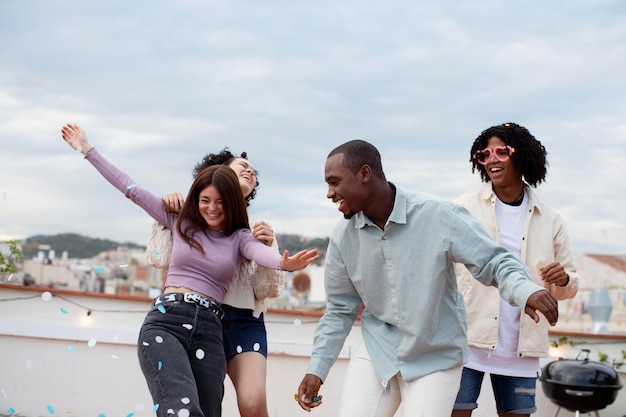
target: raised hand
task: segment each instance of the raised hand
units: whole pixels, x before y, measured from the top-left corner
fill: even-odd
[[[61,131],[62,137],[72,148],[80,152],[84,155],[92,148],[87,139],[87,135],[78,125],[74,124],[68,124],[63,127]]]
[[[319,257],[317,249],[310,250],[304,250],[300,251],[293,256],[289,256],[289,252],[285,249],[281,262],[281,266],[283,270],[289,271],[293,271],[300,270],[319,259]]]
[[[178,192],[174,192],[166,195],[163,197],[163,201],[170,207],[174,209],[179,211],[181,210],[184,203],[184,198],[182,194]]]

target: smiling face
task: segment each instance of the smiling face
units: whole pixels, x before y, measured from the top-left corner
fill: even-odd
[[[217,231],[223,231],[225,222],[222,200],[220,195],[215,186],[209,185],[200,192],[198,207],[202,216],[206,222],[209,229]]]
[[[249,162],[249,161],[243,158],[234,158],[228,165],[236,174],[241,187],[242,193],[245,198],[253,191],[257,184],[256,172],[253,167]]]
[[[507,160],[501,161],[494,157],[485,165],[485,169],[488,176],[495,188],[503,188],[518,184],[522,182],[522,177],[520,173],[516,168],[513,159],[516,155],[514,152]],[[505,142],[493,135],[487,142],[487,147],[493,151],[496,147],[506,146]]]
[[[360,178],[359,172],[354,173],[344,165],[344,154],[340,153],[331,156],[327,159],[325,167],[325,180],[328,186],[327,198],[331,199],[334,203],[338,205],[338,210],[343,213],[345,219],[350,219],[358,212],[363,211],[367,197],[367,190]]]

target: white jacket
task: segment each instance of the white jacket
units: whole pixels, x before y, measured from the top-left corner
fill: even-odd
[[[578,290],[578,279],[571,254],[568,235],[563,220],[555,210],[542,202],[530,186],[526,185],[525,190],[529,198],[528,211],[524,224],[521,251],[521,259],[530,269],[534,282],[545,287],[559,300],[573,298]],[[457,281],[466,305],[468,340],[470,346],[495,350],[498,342],[498,325],[500,302],[500,296],[497,288],[484,286],[472,277],[467,269],[461,265],[457,265]],[[536,324],[524,311],[524,306],[519,306],[521,310],[520,331],[517,351],[518,356],[543,357],[548,356],[549,342],[548,332],[549,324],[543,315],[539,314],[542,320]],[[496,220],[495,207],[496,196],[492,189],[491,183],[485,183],[484,187],[477,192],[466,194],[459,198],[456,202],[466,207],[484,226],[492,238],[499,242],[499,233]],[[569,282],[564,288],[553,284],[547,285],[540,279],[539,268],[555,261],[559,262],[569,276]]]

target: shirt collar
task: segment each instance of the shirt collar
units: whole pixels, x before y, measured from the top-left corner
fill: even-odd
[[[397,188],[392,182],[388,182],[391,187],[395,190],[395,196],[393,208],[385,226],[390,223],[405,224],[407,216],[407,203],[406,205],[407,197],[406,192]],[[367,225],[374,226],[376,224],[361,211],[355,217],[355,228],[362,228]]]

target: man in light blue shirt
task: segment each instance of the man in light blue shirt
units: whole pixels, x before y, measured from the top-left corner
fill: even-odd
[[[325,168],[325,178],[328,185],[327,197],[337,204],[345,219],[336,226],[331,236],[325,262],[326,310],[315,332],[313,352],[307,372],[298,389],[298,403],[307,411],[320,405],[319,389],[342,348],[363,303],[365,308],[362,318],[362,336],[378,382],[362,385],[376,387],[377,393],[365,388],[351,403],[370,402],[373,417],[377,410],[371,399],[381,397],[391,381],[398,383],[405,417],[413,415],[440,417],[451,413],[459,384],[462,366],[466,359],[466,331],[463,299],[458,291],[454,268],[455,261],[464,264],[481,283],[498,287],[502,297],[512,304],[524,306],[527,314],[538,321],[537,310],[554,326],[558,318],[557,301],[548,291],[532,282],[527,267],[489,237],[481,224],[462,207],[428,194],[401,190],[386,180],[378,150],[366,141],[354,140],[337,147],[329,154]],[[353,416],[349,405],[344,415]]]

